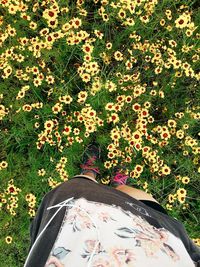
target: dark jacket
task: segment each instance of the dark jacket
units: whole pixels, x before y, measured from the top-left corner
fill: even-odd
[[[144,217],[150,224],[158,228],[164,228],[168,230],[182,241],[191,258],[196,264],[196,266],[200,267],[200,250],[188,236],[183,224],[171,217],[165,214],[155,210],[149,207],[140,201],[133,198],[125,193],[110,187],[96,183],[84,177],[80,178],[76,177],[61,184],[45,195],[34,219],[31,225],[30,233],[31,237],[30,254],[27,258],[25,267],[44,267],[44,266],[58,234],[65,212],[65,208],[62,208],[59,212],[49,224],[45,231],[41,234],[42,231],[55,213],[55,209],[51,209],[47,210],[48,207],[53,206],[63,201],[72,197],[76,199],[83,197],[90,201],[94,201],[108,204],[112,204],[120,206],[125,210],[127,210]],[[137,209],[133,208],[127,204],[127,201],[132,203]],[[145,215],[145,211],[151,214],[151,217]],[[35,244],[34,243],[39,235],[40,237]],[[32,250],[33,244],[34,248]]]

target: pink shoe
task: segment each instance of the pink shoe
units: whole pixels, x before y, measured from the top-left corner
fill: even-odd
[[[117,169],[114,176],[112,180],[114,186],[115,185],[121,185],[126,184],[126,182],[129,177],[129,176],[124,173],[123,170],[124,169],[126,168],[122,167],[117,167]]]
[[[98,144],[94,143],[92,143],[87,146],[83,154],[83,164],[80,165],[82,172],[80,173],[84,174],[84,172],[91,171],[96,175],[101,173],[100,172],[99,167],[97,165],[97,161],[100,160],[101,152],[100,146]]]

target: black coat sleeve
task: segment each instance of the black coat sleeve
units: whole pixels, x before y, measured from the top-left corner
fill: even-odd
[[[187,250],[187,251],[191,258],[194,262],[196,267],[200,267],[200,247],[196,245],[188,235],[186,230],[183,224],[181,222],[180,224],[180,236]]]

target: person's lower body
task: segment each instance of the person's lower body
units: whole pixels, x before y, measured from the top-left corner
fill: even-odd
[[[142,190],[134,188],[125,184],[128,177],[124,172],[123,174],[123,169],[120,173],[120,168],[117,168],[115,174],[113,178],[113,181],[115,185],[115,189],[121,191],[138,200],[142,202],[146,205],[149,206],[154,209],[164,213],[168,214],[166,210],[157,202],[157,200],[147,193]],[[96,144],[90,144],[86,149],[83,156],[83,164],[80,165],[81,169],[81,174],[73,177],[84,177],[98,183],[96,179],[100,172],[99,168],[97,166],[97,162],[101,157],[100,153],[101,153],[100,147]]]

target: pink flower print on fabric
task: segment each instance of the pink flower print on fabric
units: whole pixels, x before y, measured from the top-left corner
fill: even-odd
[[[110,260],[108,260],[104,258],[97,258],[99,259],[95,259],[92,265],[92,267],[112,267],[114,266],[110,264]]]
[[[51,255],[50,259],[49,259],[44,267],[65,267],[56,257],[52,256]]]
[[[91,220],[90,219],[86,214],[86,213],[81,210],[77,208],[72,209],[74,210],[69,210],[69,212],[65,218],[65,221],[73,226],[73,230],[74,232],[83,230],[84,229],[90,229],[94,227],[95,227]]]
[[[82,258],[87,258],[87,260],[90,258],[96,244],[97,240],[86,240],[84,243],[84,253],[81,254]],[[100,243],[99,243],[97,248],[95,252],[95,255],[98,255],[100,253],[106,252],[105,251],[101,245]]]
[[[123,247],[115,247],[117,246],[110,248],[108,252],[111,260],[114,264],[113,266],[117,267],[126,266],[134,266],[136,259],[135,255],[132,249],[128,249]]]
[[[116,233],[115,234],[122,238],[133,238],[136,242],[136,247],[139,247],[143,249],[147,257],[153,258],[157,259],[159,251],[161,251],[171,258],[173,261],[177,261],[181,259],[180,258],[171,246],[167,244],[169,236],[169,232],[166,229],[162,228],[158,229],[149,224],[145,221],[138,217],[134,220],[133,221],[133,226],[131,227],[124,227],[118,228]]]
[[[112,218],[108,212],[101,212],[98,217],[100,220],[106,223],[111,220],[116,221],[116,220]]]

